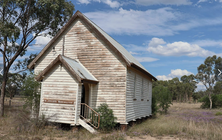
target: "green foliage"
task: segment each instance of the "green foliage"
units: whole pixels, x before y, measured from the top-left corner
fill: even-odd
[[[155,116],[158,110],[157,101],[156,96],[152,96],[152,115],[154,115]]]
[[[213,93],[216,94],[222,94],[222,81],[217,81],[215,85],[214,84],[214,88]]]
[[[114,118],[113,110],[111,109],[109,109],[108,105],[105,103],[101,104],[97,109],[94,110],[100,114],[100,126],[99,128],[103,131],[110,131],[116,126],[116,122],[115,122],[117,118],[115,116]]]
[[[8,74],[11,67],[19,56],[24,56],[28,48],[37,37],[49,35],[54,36],[67,21],[69,20],[73,13],[74,9],[74,5],[70,1],[64,0],[1,0],[0,3],[1,7],[0,18],[0,42],[2,58],[3,66],[4,70],[2,83],[1,86],[1,99],[4,100],[6,83],[8,79]],[[4,114],[4,107],[1,107],[0,111],[0,115],[3,116]],[[0,106],[4,106],[4,101],[0,101]],[[20,62],[17,63],[20,64]]]
[[[195,77],[197,81],[203,83],[204,86],[206,87],[209,101],[210,103],[209,105],[210,109],[213,108],[213,102],[212,95],[214,91],[213,90],[216,81],[221,81],[221,79],[218,75],[219,73],[218,69],[222,69],[222,58],[215,55],[211,57],[210,56],[205,59],[204,64],[202,64],[197,68],[198,70],[198,72],[196,76]]]
[[[153,97],[154,95],[156,99],[157,99],[159,107],[162,109],[162,113],[163,111],[166,115],[168,109],[172,103],[171,100],[172,102],[172,95],[168,89],[168,88],[161,85],[157,86],[153,89]]]
[[[218,95],[215,94],[211,96],[212,100],[212,108],[215,108],[222,107],[222,94],[218,94]],[[202,102],[201,108],[209,108],[210,107],[210,103],[209,98],[208,96],[206,96],[202,97],[200,100],[199,98],[199,102]]]
[[[217,116],[221,116],[222,114],[222,112],[216,112],[215,115]]]
[[[153,83],[153,88],[154,88],[159,85],[166,87],[167,87],[170,92],[171,94],[172,92],[172,99],[177,101],[178,102],[184,102],[191,101],[191,98],[194,91],[195,91],[197,82],[195,81],[194,76],[194,75],[190,74],[192,75],[185,75],[180,78],[182,79],[180,79],[177,77],[173,78],[172,80],[164,81],[157,81]]]
[[[197,92],[196,92],[192,94],[192,97],[195,103],[197,101],[202,97],[201,94],[200,94]]]
[[[27,108],[32,109],[33,113],[33,115],[37,115],[34,117],[38,117],[40,101],[40,83],[36,81],[35,82],[34,75],[32,72],[31,74],[26,77],[22,87],[22,89],[21,93],[24,97],[25,101],[24,108]]]

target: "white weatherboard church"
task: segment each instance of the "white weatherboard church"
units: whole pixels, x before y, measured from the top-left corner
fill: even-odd
[[[151,115],[152,81],[157,79],[145,69],[126,49],[111,37],[99,27],[79,11],[77,11],[69,21],[45,47],[38,55],[28,66],[28,68],[33,69],[38,76],[36,78],[37,81],[41,81],[41,90],[40,113],[50,117],[50,121],[61,123],[66,123],[74,126],[77,125],[81,125],[93,133],[94,129],[92,127],[98,128],[99,120],[99,115],[93,109],[98,107],[101,103],[107,103],[108,105],[113,111],[118,123],[122,125],[127,125],[130,121],[134,121]],[[86,121],[91,125],[89,127]]]

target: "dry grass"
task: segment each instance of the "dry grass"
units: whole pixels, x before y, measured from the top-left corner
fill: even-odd
[[[82,128],[77,132],[68,127],[65,129],[59,125],[53,124],[48,123],[44,118],[42,121],[33,120],[29,119],[29,113],[23,110],[21,105],[22,101],[19,99],[14,98],[12,102],[12,106],[10,107],[6,104],[6,108],[5,117],[0,119],[0,140],[65,140],[92,140],[90,139],[99,140],[113,140],[136,139],[201,139],[211,139],[218,140],[222,139],[222,117],[219,115],[215,115],[217,112],[221,112],[221,109],[213,110],[200,109],[200,104],[176,103],[169,109],[169,114],[165,115],[159,115],[155,118],[149,119],[144,122],[140,124],[137,124],[129,128],[127,132],[123,132],[116,130],[110,133],[93,135],[89,133],[89,132]]]
[[[150,119],[143,123],[130,128],[127,134],[131,136],[150,135],[155,137],[164,136],[171,136],[180,138],[185,139],[208,139],[221,140],[222,138],[222,118],[219,116],[215,116],[215,112],[219,111],[217,110],[208,110],[200,109],[200,104],[177,103],[174,103],[174,105],[170,108],[169,113],[170,114],[164,115],[159,115],[154,119]]]
[[[49,123],[46,118],[40,121],[36,119],[30,119],[28,111],[23,110],[22,103],[23,101],[19,98],[14,98],[12,101],[12,106],[10,107],[8,106],[8,102],[5,103],[5,115],[4,117],[0,119],[0,140],[63,140],[65,139],[70,140],[87,139],[89,140],[95,137],[95,135],[93,135],[86,130],[85,129],[81,129],[77,132],[72,131],[72,127],[64,127],[60,125],[56,124]]]

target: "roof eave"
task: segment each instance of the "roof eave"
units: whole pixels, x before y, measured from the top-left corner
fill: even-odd
[[[150,76],[154,81],[157,81],[157,79],[152,75],[140,67],[133,63],[131,63],[130,66],[140,71],[145,74]]]
[[[87,79],[82,79],[81,82],[84,83],[94,84],[98,84],[99,82],[100,81],[96,81]]]

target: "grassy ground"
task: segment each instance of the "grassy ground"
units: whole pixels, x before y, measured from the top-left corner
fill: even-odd
[[[82,128],[77,132],[68,127],[64,127],[60,125],[56,124],[47,124],[47,121],[30,120],[27,112],[22,109],[22,100],[19,98],[14,98],[12,101],[12,105],[10,108],[8,105],[8,100],[6,103],[5,110],[5,117],[0,119],[0,140],[64,140],[69,139],[76,140],[80,139],[81,140],[92,140],[90,139],[98,140],[102,139],[103,140],[135,140],[145,139],[149,140],[164,139],[203,139],[211,139],[218,140],[222,139],[222,110],[218,109],[214,110],[200,109],[200,104],[176,103],[169,109],[169,113],[166,115],[159,115],[155,118],[149,119],[140,124],[136,124],[130,127],[126,132],[122,132],[118,130],[105,134],[99,133],[101,134],[93,135]]]

